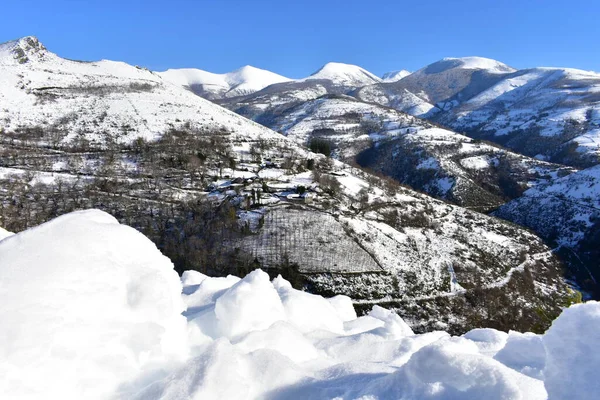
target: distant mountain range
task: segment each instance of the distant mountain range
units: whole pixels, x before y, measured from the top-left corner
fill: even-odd
[[[430,120],[475,138],[491,140],[520,153],[540,159],[580,167],[595,165],[600,155],[600,73],[564,68],[536,68],[517,70],[498,61],[479,57],[446,58],[411,73],[404,71],[390,72],[380,78],[357,66],[338,63],[329,63],[307,78],[293,80],[261,70],[255,74],[248,74],[242,85],[255,91],[246,90],[243,94],[237,91],[211,90],[212,84],[208,79],[195,81],[186,85],[202,96],[218,102],[231,109],[240,109],[240,105],[250,105],[241,111],[245,115],[269,126],[264,114],[280,113],[279,107],[320,97],[326,94],[346,94],[365,102],[378,104]],[[174,77],[189,70],[171,70],[164,73],[165,78],[181,84],[182,79]],[[199,77],[209,73],[197,70]]]

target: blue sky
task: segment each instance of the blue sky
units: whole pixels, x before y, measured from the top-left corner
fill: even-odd
[[[391,70],[402,69],[415,70],[441,58],[477,55],[497,59],[517,68],[540,66],[563,66],[600,71],[600,1],[522,0],[389,1],[320,0],[287,1],[261,0],[173,0],[169,1],[139,0],[9,0],[1,6],[3,17],[0,26],[0,42],[34,34],[52,51],[66,58],[89,60],[108,59],[119,60],[157,70],[184,67],[194,67],[221,73],[249,64],[295,78],[306,76],[328,61],[357,64],[379,75]]]

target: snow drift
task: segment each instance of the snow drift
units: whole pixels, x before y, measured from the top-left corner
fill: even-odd
[[[161,254],[151,242],[132,228],[119,224],[112,216],[99,211],[85,211],[65,215],[43,225],[9,237],[0,242],[0,392],[5,399],[45,398],[105,398],[122,384],[136,378],[145,372],[185,358],[187,352],[185,319],[180,315],[185,307],[180,295],[181,286],[169,260]]]
[[[242,279],[235,277],[211,278],[190,270],[179,280],[170,263],[147,238],[102,212],[94,210],[69,214],[0,241],[0,398],[123,399],[287,399],[358,398],[381,399],[530,399],[593,399],[600,388],[594,374],[600,365],[600,359],[594,355],[600,324],[600,303],[591,302],[568,309],[543,336],[478,328],[458,338],[441,331],[418,335],[396,314],[377,306],[367,315],[357,318],[349,298],[340,295],[329,299],[296,290],[281,276],[271,281],[266,273],[257,269]]]

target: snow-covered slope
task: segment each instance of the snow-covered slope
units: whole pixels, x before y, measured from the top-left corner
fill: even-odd
[[[198,69],[172,69],[157,73],[168,81],[184,87],[188,87],[197,94],[209,99],[214,99],[226,97],[233,97],[250,94],[258,91],[270,85],[278,83],[292,81],[290,79],[266,70],[259,69],[251,66],[245,66],[230,73],[220,74],[212,73]]]
[[[327,80],[332,82],[337,85],[349,87],[361,87],[367,85],[381,82],[380,78],[360,67],[354,65],[332,62],[330,62],[308,77],[300,81],[311,80]]]
[[[305,78],[273,85],[255,93],[247,96],[229,99],[219,99],[218,103],[246,117],[271,127],[272,123],[271,119],[275,118],[290,107],[328,94],[341,95],[349,94],[358,88],[379,83],[381,79],[360,67],[353,65],[338,63],[328,63],[313,74]]]
[[[150,241],[105,213],[93,210],[69,214],[0,242],[0,318],[4,323],[0,325],[0,392],[3,398],[36,399],[212,399],[400,398],[445,400],[467,398],[544,400],[568,395],[581,400],[594,399],[600,388],[594,374],[600,365],[600,358],[590,349],[597,343],[600,324],[600,304],[592,302],[567,309],[544,336],[479,328],[457,338],[440,331],[416,335],[398,315],[376,305],[367,315],[358,318],[347,296],[324,298],[293,289],[281,276],[272,280],[259,269],[243,277],[210,278],[194,271],[185,272],[180,283],[169,262]]]
[[[392,177],[403,183],[434,196],[482,211],[493,208],[519,195],[524,189],[572,171],[571,169],[537,160],[504,150],[447,130],[436,128],[427,122],[390,108],[359,101],[349,96],[329,95],[288,107],[281,114],[271,116],[268,126],[303,145],[308,145],[312,139],[320,139],[331,143],[337,156],[341,159],[353,162],[357,160],[362,165]]]
[[[536,68],[517,71],[463,103],[453,108],[446,114],[438,114],[438,120],[455,128],[502,143],[522,153],[540,157],[574,165],[592,165],[596,163],[600,152],[600,73],[572,69],[550,68]]]
[[[382,77],[382,81],[385,82],[394,82],[399,80],[411,74],[412,73],[406,70],[399,70],[397,71],[393,71],[385,73]]]
[[[435,105],[453,100],[453,96],[466,97],[471,91],[489,87],[504,75],[516,71],[512,68],[495,60],[477,57],[467,57],[465,58],[447,58],[431,64],[409,75],[400,81],[390,84],[390,88],[397,92],[406,89],[412,93]]]
[[[600,166],[595,166],[526,191],[523,196],[501,207],[495,214],[501,217],[531,228],[559,248],[564,254],[567,259],[571,259],[574,273],[578,276],[580,282],[590,291],[600,292],[597,283],[600,279],[600,268],[598,261],[600,254]]]
[[[359,89],[353,94],[359,99],[395,108],[417,116],[425,117],[473,137],[489,139],[523,154],[575,166],[588,166],[596,164],[600,153],[600,119],[600,73],[566,68],[539,68],[516,70],[496,61],[477,57],[458,58],[450,58],[441,60],[415,72],[397,82],[371,85]]]
[[[311,91],[316,87],[324,86],[328,88],[335,87],[334,92],[344,91],[363,86],[383,82],[380,78],[360,67],[347,64],[330,62],[308,77],[301,79],[290,79],[269,71],[260,69],[250,66],[246,66],[232,72],[223,74],[217,74],[197,69],[171,69],[157,74],[162,76],[165,80],[189,89],[199,96],[222,103],[227,105],[229,98],[236,98],[240,96],[248,96],[272,85],[276,85],[278,93],[291,89],[301,91],[309,87]],[[399,71],[400,75],[406,71]],[[306,95],[299,95],[299,97],[306,97]]]
[[[398,109],[409,113],[413,115],[431,117],[441,110],[445,110],[453,106],[497,82],[504,75],[516,71],[506,65],[494,60],[478,57],[466,57],[464,58],[446,58],[429,65],[398,80],[390,81],[385,80],[382,84],[363,87],[355,93],[356,97],[364,101],[373,102]]]
[[[382,79],[357,66],[339,63],[328,63],[312,75],[304,79],[290,80],[266,71],[252,69],[248,72],[219,75],[197,70],[168,71],[162,74],[180,85],[197,88],[196,93],[219,103],[249,118],[270,126],[271,118],[278,115],[284,108],[328,94],[349,94],[365,102],[391,107],[415,116],[426,118],[472,137],[491,140],[528,156],[584,168],[596,164],[600,153],[600,75],[594,72],[565,68],[537,68],[517,70],[496,60],[480,57],[445,58],[412,73],[403,70],[386,73]],[[207,83],[194,86],[194,81]],[[253,79],[238,76],[258,76]]]
[[[450,57],[429,65],[424,72],[427,73],[439,73],[453,68],[457,68],[475,70],[484,70],[489,73],[504,73],[517,71],[513,68],[508,66],[507,65],[496,60],[482,57],[472,57],[452,58]]]
[[[149,140],[156,140],[170,129],[188,122],[200,129],[216,130],[223,129],[247,138],[268,137],[281,140],[275,133],[257,124],[252,123],[199,97],[179,86],[166,81],[159,75],[144,69],[113,61],[85,62],[73,61],[61,58],[50,52],[34,37],[29,37],[3,44],[0,49],[0,129],[9,133],[41,128],[53,130],[53,141],[57,143],[68,143],[83,137],[90,142],[99,144],[114,141],[118,143],[130,143],[140,137]]]

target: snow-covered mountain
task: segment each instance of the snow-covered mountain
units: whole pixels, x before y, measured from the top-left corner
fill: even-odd
[[[385,73],[382,77],[382,81],[385,82],[394,82],[399,80],[411,74],[412,73],[406,70],[399,70],[397,71],[393,71]]]
[[[354,65],[332,62],[330,62],[308,77],[299,81],[314,80],[327,80],[338,86],[353,87],[360,87],[381,82],[382,80],[378,77],[362,68]]]
[[[488,211],[518,197],[526,190],[540,184],[545,185],[574,171],[569,167],[543,161],[582,166],[596,163],[599,149],[596,136],[600,130],[597,74],[569,69],[543,68],[517,70],[497,61],[478,57],[444,59],[417,71],[396,82],[380,82],[353,89],[334,84],[309,86],[275,85],[267,90],[221,104],[239,113],[285,134],[299,143],[308,144],[312,138],[326,139],[336,147],[340,158],[347,160],[357,159],[360,164],[434,196],[483,211]],[[441,129],[433,129],[431,124],[393,112],[392,108],[453,127],[464,135]],[[485,138],[508,146],[513,152],[472,139]],[[540,215],[532,214],[531,219],[546,220]]]
[[[195,93],[207,99],[216,99],[226,97],[233,97],[250,94],[258,91],[270,85],[278,83],[292,81],[290,79],[266,70],[260,69],[250,66],[245,66],[230,73],[220,74],[212,73],[198,69],[172,69],[157,73],[168,81],[189,88]]]
[[[250,66],[246,66],[234,71],[223,74],[217,74],[198,69],[170,69],[166,71],[156,73],[167,81],[189,89],[201,97],[211,100],[218,100],[250,95],[272,85],[284,83],[298,83],[301,87],[303,82],[312,81],[323,81],[326,86],[337,86],[349,89],[382,82],[380,78],[360,67],[348,64],[330,62],[323,66],[319,70],[304,79],[291,79],[269,71]],[[281,88],[288,87],[282,84]]]
[[[409,75],[401,81],[389,85],[392,90],[397,91],[404,89],[421,97],[426,101],[435,105],[453,100],[455,96],[459,99],[472,91],[477,91],[479,87],[487,87],[493,82],[499,79],[505,74],[516,71],[508,66],[497,61],[478,57],[468,57],[466,58],[447,58],[429,65]]]
[[[28,37],[0,45],[0,127],[5,133],[30,131],[38,126],[47,129],[46,136],[51,136],[52,145],[70,143],[80,137],[92,143],[103,144],[108,142],[129,143],[140,137],[149,140],[159,139],[169,129],[191,122],[199,129],[224,129],[247,138],[270,138],[281,141],[280,136],[260,125],[248,121],[235,114],[199,97],[177,85],[164,80],[160,75],[145,69],[114,61],[84,62],[63,59],[50,52],[34,37]],[[243,133],[238,127],[243,123],[245,127]]]
[[[525,154],[572,165],[583,166],[597,164],[600,156],[600,73],[563,68],[535,68],[513,72],[492,86],[457,104],[446,113],[441,113],[436,116],[436,120],[474,136],[486,138],[500,143]]]
[[[383,302],[398,308],[414,329],[423,331],[441,326],[459,333],[472,326],[492,325],[504,329],[530,329],[550,323],[532,311],[541,307],[546,315],[558,315],[560,301],[568,294],[557,260],[537,236],[500,220],[445,203],[344,164],[307,151],[295,141],[207,101],[149,71],[113,61],[85,63],[63,59],[45,49],[35,38],[30,37],[2,45],[0,61],[0,163],[0,225],[15,232],[75,209],[101,207],[149,235],[179,268],[192,267],[216,274],[241,273],[260,267],[289,277],[296,286],[320,293],[347,293],[360,308]],[[264,97],[277,85],[303,85],[314,88],[328,84],[323,79],[272,85],[259,92]],[[411,125],[413,117],[397,114]],[[532,312],[513,313],[514,307]]]
[[[245,75],[258,76],[253,79],[232,79],[233,84],[227,83],[230,75],[237,77],[239,73],[216,75],[197,70],[169,71],[163,73],[178,84],[193,88],[193,79],[208,83],[196,86],[198,95],[214,100],[270,127],[268,114],[278,114],[281,107],[313,99],[326,94],[348,94],[362,101],[394,108],[412,115],[429,119],[474,138],[491,140],[528,156],[578,167],[585,167],[596,164],[600,155],[600,97],[600,73],[564,68],[537,68],[517,70],[496,60],[481,57],[443,58],[413,73],[402,70],[389,73],[380,78],[357,66],[339,63],[329,63],[307,78],[291,80],[267,71],[255,70]],[[266,118],[255,118],[262,113]],[[202,75],[194,79],[195,73]]]
[[[449,107],[462,99],[489,87],[504,75],[516,71],[510,67],[494,60],[478,57],[468,57],[464,58],[447,58],[431,64],[407,76],[401,80],[382,84],[375,87],[366,87],[356,92],[356,96],[360,99],[393,107],[420,116],[430,116]]]
[[[597,163],[600,152],[600,142],[598,138],[600,107],[600,73],[564,68],[539,68],[516,70],[497,61],[475,57],[456,59],[443,59],[411,74],[398,82],[366,86],[356,91],[354,95],[361,100],[386,105],[419,116],[427,118],[473,137],[488,139],[506,146],[520,153],[575,166],[588,166]]]

